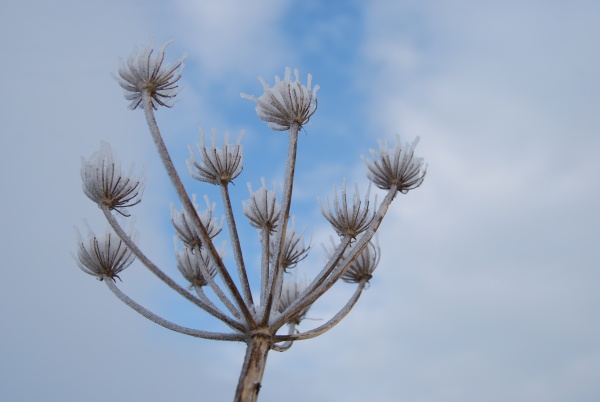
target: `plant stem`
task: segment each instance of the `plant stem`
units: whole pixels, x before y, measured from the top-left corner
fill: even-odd
[[[254,304],[242,254],[241,247],[236,224],[231,204],[228,188],[228,183],[226,182],[220,184],[222,199],[226,216],[228,229],[236,263],[238,269],[238,273],[242,287],[242,291],[247,305],[252,309]]]
[[[212,306],[197,298],[183,288],[167,275],[148,259],[132,240],[124,231],[110,211],[104,204],[101,209],[109,223],[113,229],[121,239],[134,254],[150,271],[171,288],[190,301],[210,314],[224,322],[231,328],[241,332],[245,332],[245,328],[243,324],[227,316]]]
[[[194,224],[199,228],[203,243],[217,265],[222,278],[243,315],[249,327],[256,328],[256,323],[232,279],[224,265],[214,246],[192,203],[175,168],[161,135],[153,113],[152,104],[152,99],[146,90],[143,93],[143,108],[148,126],[160,157],[171,181],[173,186],[176,191],[184,209],[192,219]]]
[[[248,342],[244,361],[234,399],[234,402],[256,402],[258,397],[269,351],[271,346],[272,338],[269,334],[260,333],[252,336]]]
[[[298,133],[300,126],[297,122],[290,126],[289,133],[288,152],[286,164],[286,169],[283,188],[281,211],[280,220],[278,223],[279,228],[276,235],[275,261],[273,263],[273,274],[270,279],[270,286],[268,290],[267,299],[264,308],[264,313],[262,325],[267,325],[272,309],[276,309],[276,305],[281,290],[281,286],[283,279],[283,270],[281,266],[281,261],[283,249],[289,217],[295,168],[298,138]]]
[[[239,341],[243,339],[244,335],[242,334],[235,334],[217,333],[197,330],[181,326],[164,319],[148,310],[134,301],[118,289],[112,278],[106,277],[104,281],[108,287],[119,299],[141,315],[157,324],[173,331],[192,336],[207,339],[230,341]]]

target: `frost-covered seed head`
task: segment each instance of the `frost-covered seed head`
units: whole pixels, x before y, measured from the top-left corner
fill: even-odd
[[[291,280],[285,279],[282,286],[281,296],[279,301],[278,308],[279,313],[283,313],[289,306],[297,300],[302,293],[308,286],[306,282],[302,281]],[[291,318],[288,322],[288,324],[294,324],[298,325],[305,317],[310,307],[308,307],[299,313]]]
[[[133,51],[126,63],[122,61],[119,68],[118,77],[114,77],[125,91],[125,98],[131,102],[129,108],[133,110],[139,107],[143,109],[143,95],[145,92],[150,96],[152,108],[156,110],[158,105],[169,107],[173,106],[166,101],[176,96],[179,91],[176,83],[181,77],[185,56],[181,58],[171,67],[167,65],[163,66],[164,54],[166,48],[171,42],[166,42],[153,57],[154,50],[152,46],[148,46],[138,55],[137,50]]]
[[[321,211],[324,216],[333,226],[339,236],[349,236],[353,238],[367,229],[374,217],[375,212],[371,213],[369,209],[370,201],[369,202],[370,184],[365,197],[364,202],[361,202],[357,184],[355,190],[351,207],[348,205],[346,191],[346,183],[344,179],[341,196],[338,200],[336,187],[334,185],[334,196],[333,209],[331,208],[328,197],[326,200],[326,209],[319,199]]]
[[[380,151],[370,150],[373,161],[363,158],[367,165],[369,171],[368,174],[369,179],[377,186],[382,189],[390,189],[393,185],[397,186],[399,192],[406,194],[408,191],[419,187],[422,183],[426,174],[426,167],[423,162],[423,158],[414,158],[414,150],[419,140],[418,136],[411,145],[407,143],[402,148],[399,136],[397,135],[397,142],[395,147],[390,148],[386,141],[379,141]]]
[[[198,146],[201,157],[200,163],[197,162],[192,148],[190,145],[190,157],[187,161],[188,168],[192,177],[197,180],[214,184],[228,183],[234,180],[242,171],[242,147],[240,143],[243,136],[243,130],[240,134],[234,145],[228,144],[229,132],[226,131],[222,150],[216,146],[216,130],[213,130],[211,146],[207,148],[205,143],[204,130],[200,129],[201,141]]]
[[[278,220],[280,216],[280,205],[277,201],[275,188],[271,191],[267,189],[265,179],[262,177],[262,187],[256,191],[253,191],[250,182],[248,186],[251,198],[249,200],[243,201],[243,211],[250,221],[250,224],[255,227],[260,229],[265,228],[271,231],[276,230]]]
[[[207,272],[213,279],[217,272],[217,265],[208,253],[204,248],[192,250],[186,247],[181,250],[176,248],[175,253],[177,263],[177,267],[186,280],[189,282],[192,287],[202,287],[208,284],[207,280],[203,272]],[[222,259],[224,255],[224,247],[218,251]]]
[[[88,160],[81,158],[81,174],[83,189],[84,192],[89,198],[100,206],[104,205],[110,209],[116,211],[124,216],[129,216],[121,210],[135,205],[140,202],[146,180],[143,176],[135,177],[132,175],[134,166],[132,164],[127,174],[122,173],[120,162],[113,153],[109,144],[105,142],[101,142],[100,150],[96,151]]]
[[[295,268],[298,263],[307,257],[310,246],[306,246],[303,239],[303,233],[298,234],[293,228],[287,230],[283,246],[282,257],[279,265],[286,271]],[[272,237],[270,247],[271,260],[275,261],[276,257],[274,254],[276,250],[276,238]]]
[[[241,94],[242,97],[253,101],[257,103],[256,110],[258,117],[267,123],[270,128],[277,131],[283,131],[287,130],[294,124],[302,126],[308,122],[310,118],[315,112],[317,108],[317,101],[316,96],[319,86],[311,88],[312,80],[312,76],[308,74],[307,86],[300,84],[299,79],[299,73],[297,69],[294,70],[295,76],[295,81],[291,82],[291,68],[286,68],[285,75],[283,81],[277,76],[275,77],[276,83],[271,89],[261,77],[259,79],[263,86],[265,93],[258,98],[245,94]]]
[[[342,275],[341,279],[348,283],[355,283],[368,282],[372,277],[372,275],[379,262],[380,256],[380,250],[379,246],[369,242],[367,246],[359,255],[356,260],[352,262],[346,272]]]
[[[198,249],[202,247],[202,242],[199,228],[195,226],[191,217],[184,210],[178,211],[171,204],[171,220],[176,232],[178,238],[189,248],[193,250]],[[193,194],[193,204],[200,219],[208,234],[211,239],[215,237],[221,232],[223,220],[219,223],[213,216],[216,203],[211,204],[207,196],[204,197],[207,207],[206,211],[200,212],[196,200],[196,196]]]
[[[106,278],[112,279],[119,278],[118,274],[128,267],[136,259],[132,253],[115,233],[107,231],[104,236],[97,236],[90,230],[88,236],[87,242],[83,240],[81,234],[77,230],[77,240],[78,244],[77,257],[77,264],[82,271],[90,275],[94,276],[101,281]]]

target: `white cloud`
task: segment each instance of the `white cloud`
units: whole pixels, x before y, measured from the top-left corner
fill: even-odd
[[[231,0],[216,2],[183,1],[176,2],[177,16],[177,27],[187,48],[201,64],[203,73],[208,75],[207,79],[226,80],[236,82],[236,76],[241,76],[245,80],[273,71],[279,71],[292,51],[286,48],[281,33],[281,16],[288,5],[287,1],[262,0],[250,2],[242,2]]]

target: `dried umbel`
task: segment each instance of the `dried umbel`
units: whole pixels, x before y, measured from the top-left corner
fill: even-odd
[[[94,276],[101,281],[107,278],[111,280],[120,279],[118,274],[128,267],[136,258],[117,235],[109,231],[102,236],[96,236],[90,229],[87,241],[84,241],[78,230],[77,233],[78,241],[77,260],[77,264],[81,270],[90,275]]]
[[[124,216],[130,216],[122,210],[135,205],[141,201],[141,197],[145,184],[145,180],[143,176],[137,177],[133,175],[134,166],[132,165],[126,174],[122,171],[120,161],[115,157],[109,144],[105,142],[101,142],[100,150],[97,151],[88,159],[81,158],[81,175],[84,193],[93,201],[100,206],[104,205],[111,210],[114,210]]]
[[[202,287],[208,285],[207,276],[214,278],[217,272],[218,267],[205,249],[199,249],[191,250],[185,246],[182,250],[176,249],[175,254],[177,263],[177,267],[186,280],[189,282],[192,287]],[[222,258],[224,254],[224,250],[223,249],[220,254]]]
[[[282,257],[280,261],[280,266],[285,270],[295,268],[299,262],[303,260],[307,257],[310,246],[306,246],[303,240],[303,233],[298,233],[293,229],[287,229],[282,253]],[[276,250],[276,245],[275,238],[271,238],[270,252],[272,261],[275,260],[274,250]]]
[[[368,282],[372,277],[374,271],[379,263],[380,255],[380,250],[379,246],[369,242],[367,246],[350,265],[346,272],[342,275],[341,279],[348,283],[355,283]]]
[[[277,201],[275,189],[272,191],[267,189],[265,179],[262,177],[262,187],[254,192],[249,182],[248,187],[251,197],[249,200],[243,201],[243,209],[244,213],[248,218],[252,226],[260,229],[265,228],[272,232],[276,229],[281,207]]]
[[[117,80],[124,89],[130,109],[142,109],[153,142],[182,208],[178,211],[172,207],[171,218],[177,236],[175,257],[177,268],[190,286],[185,288],[149,259],[120,225],[114,212],[124,215],[127,208],[139,203],[145,180],[123,173],[108,144],[81,165],[84,191],[99,207],[114,231],[102,236],[91,234],[86,242],[78,235],[77,264],[83,271],[100,279],[122,301],[141,315],[166,328],[187,335],[206,339],[243,342],[248,345],[235,395],[234,402],[256,402],[269,351],[286,351],[294,342],[319,336],[337,325],[355,305],[368,283],[379,260],[380,250],[371,241],[398,192],[405,192],[420,185],[425,174],[421,159],[413,157],[414,146],[389,148],[383,141],[378,152],[372,151],[373,161],[367,161],[370,179],[377,187],[388,190],[380,206],[369,200],[370,186],[364,199],[360,197],[357,185],[353,197],[347,196],[345,180],[339,197],[335,186],[333,202],[320,203],[322,213],[340,237],[329,253],[327,260],[310,283],[295,281],[287,271],[293,268],[295,274],[301,269],[300,262],[306,258],[309,248],[294,227],[291,206],[300,128],[308,123],[317,108],[317,86],[313,86],[310,74],[305,86],[300,83],[298,71],[287,68],[283,80],[278,77],[271,88],[261,79],[265,94],[257,98],[247,95],[242,96],[255,102],[258,116],[276,131],[287,130],[287,155],[279,197],[275,188],[269,190],[263,177],[262,187],[255,191],[249,184],[250,198],[242,202],[243,212],[252,226],[258,229],[259,239],[254,244],[260,248],[260,260],[253,258],[252,270],[247,270],[229,189],[242,170],[241,134],[232,145],[226,132],[222,147],[217,146],[216,130],[208,146],[202,133],[197,155],[191,149],[187,167],[193,179],[219,186],[224,218],[219,222],[214,216],[216,205],[205,196],[207,209],[200,211],[194,195],[191,199],[173,162],[153,113],[158,106],[172,106],[168,103],[177,93],[183,58],[170,67],[163,63],[166,45],[157,51],[150,47],[131,55],[126,63],[122,63]],[[115,280],[120,272],[131,264],[134,258],[172,290],[226,326],[229,330],[222,332],[204,331],[180,326],[153,313],[124,294]],[[353,285],[355,291],[337,313],[319,326],[309,329],[298,327],[309,309],[330,289],[342,282]],[[214,243],[225,222],[232,256],[231,262],[224,260],[224,248],[217,249]],[[250,281],[247,274],[260,270],[260,280]],[[250,283],[260,285],[260,289],[251,289]],[[245,247],[253,243],[244,238]]]
[[[296,301],[307,287],[307,282],[299,281],[295,280],[285,280],[283,284],[280,301],[279,302],[278,310],[281,314]],[[298,325],[305,317],[309,309],[309,306],[292,317],[287,323]]]
[[[352,206],[348,204],[345,181],[343,181],[341,196],[338,200],[337,189],[334,185],[334,194],[333,209],[330,207],[329,198],[326,198],[326,208],[321,202],[321,211],[325,218],[329,221],[340,236],[346,236],[354,238],[367,229],[373,218],[375,213],[369,209],[370,203],[369,199],[370,189],[370,185],[364,200],[365,201],[361,201],[358,189],[358,185],[355,186],[355,191],[352,200]]]
[[[201,239],[200,229],[194,224],[193,220],[186,211],[180,211],[171,206],[171,220],[176,232],[177,236],[189,249],[201,248],[203,243]],[[193,199],[193,204],[200,221],[207,231],[208,235],[211,239],[217,236],[222,231],[222,222],[220,223],[213,216],[216,203],[211,204],[207,196],[204,197],[207,207],[204,211],[200,212],[199,207],[196,202],[196,197],[194,194]]]
[[[245,94],[241,94],[242,97],[253,101],[257,103],[256,109],[258,117],[262,120],[266,122],[271,129],[279,131],[289,130],[292,125],[296,125],[300,127],[306,124],[317,109],[317,101],[316,97],[319,86],[311,87],[312,81],[312,77],[309,73],[306,86],[299,83],[299,71],[294,69],[295,81],[291,81],[291,68],[286,68],[283,81],[277,76],[275,77],[276,83],[271,89],[261,77],[260,80],[265,92],[258,98]]]
[[[178,92],[178,87],[177,82],[181,77],[185,56],[180,59],[172,66],[163,65],[165,48],[171,43],[167,42],[154,54],[154,50],[152,46],[146,47],[139,56],[136,51],[131,54],[126,63],[122,62],[118,72],[119,76],[115,77],[120,85],[125,91],[125,98],[131,102],[129,106],[129,109],[144,108],[142,97],[143,93],[147,93],[152,100],[151,105],[153,109],[157,110],[157,105],[171,107],[167,100],[175,97]]]
[[[396,146],[392,148],[388,146],[387,141],[379,141],[380,151],[370,150],[373,161],[364,158],[369,171],[368,176],[375,185],[382,189],[389,189],[393,186],[396,186],[398,191],[405,194],[410,190],[417,188],[421,185],[426,174],[426,167],[424,164],[423,159],[414,157],[414,150],[419,141],[419,136],[410,144],[406,143],[402,148],[399,136],[396,136],[397,140]]]
[[[226,132],[222,149],[216,146],[216,130],[213,130],[211,146],[207,147],[205,143],[204,135],[204,131],[200,130],[201,139],[198,147],[200,154],[200,162],[197,162],[192,147],[189,148],[190,152],[190,157],[187,161],[188,167],[190,174],[194,179],[214,184],[225,184],[233,181],[242,171],[242,151],[241,140],[243,136],[243,130],[233,146],[228,143],[229,132]]]

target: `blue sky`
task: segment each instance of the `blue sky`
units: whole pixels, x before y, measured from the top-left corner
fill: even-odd
[[[271,132],[256,116],[253,103],[239,97],[240,92],[261,95],[260,75],[270,83],[288,67],[299,68],[303,83],[309,72],[319,86],[319,109],[301,134],[293,212],[312,240],[312,254],[298,270],[311,276],[322,260],[320,245],[334,233],[320,214],[316,197],[327,197],[344,178],[366,190],[365,166],[360,158],[381,139],[422,137],[417,150],[430,165],[424,186],[396,200],[379,231],[383,257],[370,286],[349,316],[338,327],[316,339],[296,343],[287,353],[270,353],[260,400],[451,402],[510,401],[586,402],[600,399],[599,195],[600,104],[598,3],[593,1],[275,1],[122,1],[84,2],[6,1],[0,7],[3,58],[0,64],[6,95],[1,98],[0,160],[3,185],[0,249],[4,257],[0,285],[0,399],[14,401],[231,400],[243,358],[244,345],[191,339],[156,326],[121,304],[102,284],[79,271],[69,253],[75,250],[74,228],[86,221],[98,232],[105,227],[100,212],[82,193],[79,173],[80,157],[92,154],[102,139],[111,143],[125,165],[146,166],[148,182],[143,201],[135,210],[141,245],[159,265],[183,283],[175,268],[168,206],[175,200],[146,130],[142,113],[128,110],[120,88],[111,76],[134,47],[174,39],[166,55],[172,62],[187,52],[182,91],[174,108],[156,114],[178,168],[184,176],[188,145],[198,142],[198,129],[238,132],[244,128],[244,171],[235,186],[234,204],[247,197],[247,181],[257,188],[263,176],[269,184],[282,178],[286,141],[284,133]],[[122,275],[124,290],[147,307],[178,322],[204,329],[219,326],[173,295],[137,264]],[[308,317],[326,319],[342,305],[353,288],[342,284],[311,310]],[[257,235],[238,215],[247,261],[257,261]],[[211,189],[186,177],[191,192],[217,199]],[[320,321],[305,321],[300,329],[318,325]]]

